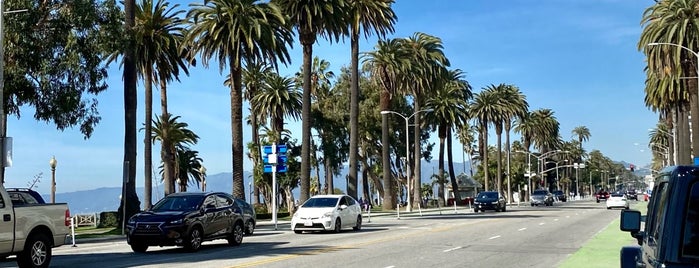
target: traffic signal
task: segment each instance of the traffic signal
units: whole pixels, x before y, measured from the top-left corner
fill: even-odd
[[[635,166],[632,164],[630,164],[629,167],[630,167],[630,171],[633,172],[634,172]]]

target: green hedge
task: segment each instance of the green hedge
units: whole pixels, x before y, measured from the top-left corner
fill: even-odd
[[[99,217],[99,221],[98,228],[118,227],[118,218],[117,211],[109,211],[107,212],[101,212]]]
[[[272,214],[270,213],[261,213],[256,215],[258,220],[265,219],[272,219]],[[290,216],[289,212],[278,212],[277,215],[278,219],[279,218],[289,217]]]

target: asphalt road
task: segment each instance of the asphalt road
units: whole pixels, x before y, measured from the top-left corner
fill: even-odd
[[[571,254],[578,250],[585,242],[619,216],[619,210],[607,210],[603,204],[586,201],[557,203],[552,207],[509,207],[507,212],[472,213],[466,209],[450,210],[424,212],[422,216],[402,214],[400,220],[393,215],[372,218],[370,223],[365,221],[362,231],[356,232],[348,230],[338,233],[313,233],[295,234],[289,230],[288,224],[279,224],[277,230],[271,225],[260,226],[253,236],[244,238],[242,245],[237,247],[228,246],[225,240],[213,241],[204,244],[199,252],[190,253],[174,247],[150,247],[145,254],[133,253],[124,240],[80,244],[76,247],[64,246],[54,249],[54,256],[51,267],[97,267],[101,268],[122,267],[257,267],[490,267],[556,267]],[[0,263],[0,267],[15,267],[14,257]]]

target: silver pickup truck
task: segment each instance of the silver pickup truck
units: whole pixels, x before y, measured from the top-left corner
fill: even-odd
[[[70,222],[70,212],[67,203],[45,204],[28,204],[13,202],[5,187],[0,184],[0,215],[1,219],[0,224],[0,257],[5,257],[16,254],[18,267],[49,267],[52,255],[52,248],[63,245],[69,232]]]

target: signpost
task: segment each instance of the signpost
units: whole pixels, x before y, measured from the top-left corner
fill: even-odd
[[[275,230],[277,230],[277,189],[276,174],[277,172],[284,173],[288,170],[286,165],[287,159],[286,152],[287,154],[287,148],[285,144],[278,145],[274,143],[270,146],[264,146],[263,151],[264,173],[272,173],[272,186],[273,190],[272,199],[272,220],[275,226]]]

